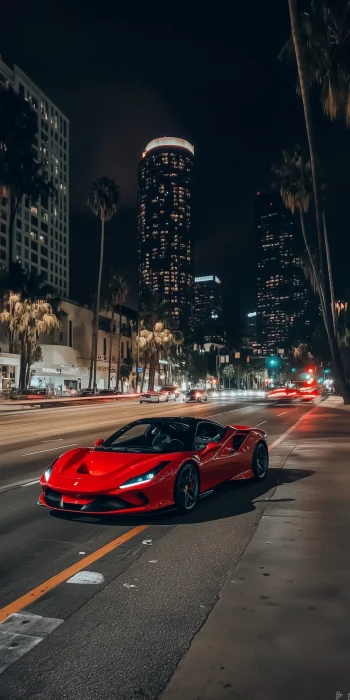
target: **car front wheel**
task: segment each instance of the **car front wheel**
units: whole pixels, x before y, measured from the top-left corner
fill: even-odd
[[[177,476],[174,489],[174,502],[179,512],[184,513],[191,512],[197,506],[199,498],[199,475],[197,469],[193,463],[187,463],[182,466]]]
[[[252,470],[254,475],[254,479],[258,481],[262,481],[266,478],[268,473],[269,459],[269,455],[267,446],[265,442],[259,442],[256,447],[253,455],[252,464]]]

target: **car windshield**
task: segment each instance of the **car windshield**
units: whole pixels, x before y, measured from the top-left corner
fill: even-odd
[[[132,423],[119,430],[110,437],[100,446],[96,449],[104,451],[152,453],[158,453],[190,451],[193,447],[195,429],[195,425],[184,420],[140,420]]]

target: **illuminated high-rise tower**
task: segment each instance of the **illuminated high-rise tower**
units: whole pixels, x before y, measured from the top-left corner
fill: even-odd
[[[50,199],[42,195],[38,201],[31,201],[28,196],[23,197],[17,208],[12,243],[10,239],[10,217],[8,197],[4,196],[0,199],[0,268],[8,269],[11,262],[18,262],[26,271],[39,274],[51,286],[55,288],[60,296],[68,297],[69,291],[69,121],[60,110],[18,66],[9,67],[0,58],[0,90],[11,88],[29,102],[37,122],[37,132],[33,146],[33,155],[35,160],[42,165],[54,187],[54,196]]]
[[[256,225],[258,264],[257,285],[257,341],[262,355],[275,354],[280,348],[289,353],[294,329],[303,329],[303,341],[307,340],[310,333],[311,299],[310,290],[301,266],[301,241],[292,215],[285,207],[279,194],[262,195],[258,193],[256,197]]]
[[[185,332],[192,324],[193,261],[192,224],[192,197],[194,158],[194,147],[184,139],[164,137],[151,141],[146,147],[139,166],[139,262],[140,302],[147,289],[170,304],[172,317],[176,325]]]

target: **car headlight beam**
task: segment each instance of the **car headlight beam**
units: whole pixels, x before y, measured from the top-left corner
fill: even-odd
[[[57,460],[54,460],[45,471],[44,474],[44,478],[46,482],[48,482],[52,471],[53,467]]]
[[[159,464],[151,470],[141,475],[132,478],[120,485],[121,489],[148,483],[157,476],[157,475],[164,467],[171,462],[167,461]]]

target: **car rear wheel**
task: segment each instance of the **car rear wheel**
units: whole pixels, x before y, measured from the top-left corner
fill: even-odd
[[[193,463],[187,463],[182,466],[177,476],[174,489],[174,501],[177,508],[181,513],[187,513],[192,511],[197,505],[199,498],[199,475],[197,469]]]
[[[267,446],[265,442],[259,442],[256,447],[253,455],[252,464],[252,472],[253,470],[255,480],[259,481],[263,481],[267,476],[268,472],[269,460],[269,455]]]

